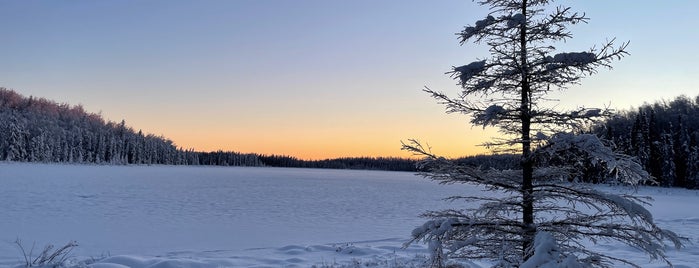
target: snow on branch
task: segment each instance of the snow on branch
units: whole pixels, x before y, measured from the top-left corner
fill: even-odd
[[[602,119],[611,117],[614,111],[608,108],[591,108],[581,107],[577,109],[569,111],[558,111],[548,108],[542,108],[544,107],[532,111],[532,123],[536,125],[539,129],[539,131],[545,132],[549,134],[554,133],[577,131],[587,128]],[[548,139],[545,135],[543,138]]]
[[[428,242],[433,255],[433,266],[442,267],[443,260],[450,258],[488,259],[495,262],[495,267],[586,267],[614,267],[617,263],[639,267],[627,260],[585,248],[588,241],[608,240],[617,241],[640,249],[651,257],[668,261],[664,253],[664,243],[669,242],[678,247],[684,242],[679,236],[654,224],[652,215],[642,206],[648,204],[645,199],[632,196],[607,194],[585,186],[581,181],[604,182],[614,181],[635,186],[653,180],[633,158],[616,152],[610,148],[611,143],[590,134],[572,134],[598,119],[610,114],[610,110],[582,108],[572,111],[559,111],[542,106],[551,91],[579,83],[582,78],[596,73],[598,67],[611,67],[611,62],[628,54],[625,50],[629,42],[616,46],[613,39],[601,47],[579,52],[558,52],[553,43],[573,37],[566,28],[572,24],[588,22],[584,14],[574,13],[567,7],[559,7],[552,11],[544,6],[553,0],[477,0],[480,4],[488,6],[490,12],[487,17],[457,32],[461,45],[470,40],[476,43],[486,43],[491,57],[453,68],[448,74],[457,79],[462,89],[457,97],[451,98],[444,93],[425,88],[426,92],[446,107],[447,113],[460,113],[472,116],[471,123],[483,126],[496,126],[505,135],[486,145],[495,148],[512,148],[518,144],[519,168],[484,169],[434,155],[415,139],[403,144],[403,149],[424,158],[418,163],[422,176],[445,184],[460,183],[477,185],[496,194],[484,196],[454,196],[449,200],[469,203],[468,209],[435,211],[424,214],[432,219],[412,232],[413,240]]]
[[[611,69],[611,60],[620,59],[624,56],[629,55],[626,49],[628,42],[623,43],[616,48],[613,39],[607,42],[599,49],[593,48],[586,52],[566,52],[549,55],[547,51],[541,50],[539,54],[544,55],[540,58],[532,62],[534,81],[538,83],[552,85],[560,88],[564,88],[569,84],[577,84],[584,76],[595,74],[598,67],[605,67]],[[547,49],[552,51],[552,48]]]
[[[539,223],[537,230],[549,232],[562,241],[558,244],[564,251],[575,252],[597,258],[619,261],[635,267],[639,266],[624,260],[580,248],[578,241],[584,238],[594,243],[604,240],[621,242],[641,250],[648,254],[653,259],[661,259],[669,263],[665,255],[665,241],[669,242],[678,250],[687,239],[679,236],[671,231],[660,228],[653,221],[652,214],[642,206],[648,204],[648,198],[626,195],[610,194],[590,188],[571,185],[551,184],[538,184],[536,188],[537,202],[551,205],[543,205],[539,207],[539,214],[552,215],[550,219]],[[568,206],[555,205],[557,199],[559,203],[568,203]],[[588,207],[590,211],[580,210],[575,207]],[[559,219],[554,215],[567,215]]]
[[[481,60],[483,61],[478,61],[465,65],[453,68],[453,73],[458,76],[461,84],[464,85],[472,78],[485,70],[486,66],[486,60]]]
[[[484,111],[477,113],[475,113],[471,121],[474,125],[480,125],[484,128],[490,125],[494,126],[498,125],[500,120],[502,116],[508,114],[505,108],[499,105],[494,104],[488,107]]]
[[[580,66],[588,64],[595,62],[597,58],[596,54],[589,52],[570,52],[566,53],[559,53],[550,58],[550,56],[545,59],[548,63],[546,69],[551,70],[569,66]]]
[[[469,26],[465,27],[463,31],[459,34],[462,41],[462,43],[474,36],[477,35],[482,32],[489,26],[495,23],[496,21],[494,17],[492,16],[487,16],[485,19],[476,21],[475,25],[473,26]]]
[[[477,259],[492,256],[498,256],[505,263],[512,263],[519,257],[516,252],[522,241],[518,234],[518,230],[523,226],[515,220],[503,218],[491,218],[487,220],[481,215],[484,211],[472,214],[460,211],[450,210],[451,211],[429,212],[424,215],[433,219],[414,229],[412,233],[413,239],[407,244],[417,241],[429,241],[430,251],[442,253],[440,258],[444,258],[448,255]]]
[[[513,15],[507,16],[507,26],[510,27],[515,28],[513,27],[518,27],[526,22],[526,18],[523,14],[519,13]]]
[[[461,183],[481,185],[487,190],[501,192],[493,195],[448,197],[448,200],[476,204],[476,208],[460,210],[454,209],[428,212],[422,215],[431,219],[413,230],[411,243],[418,241],[428,242],[433,256],[433,266],[439,266],[447,258],[489,259],[503,265],[514,265],[521,263],[521,267],[539,267],[581,264],[573,267],[613,267],[614,263],[624,263],[634,267],[640,267],[627,260],[586,249],[582,241],[618,241],[646,252],[652,258],[669,262],[665,254],[665,241],[669,242],[678,249],[686,239],[655,225],[652,214],[643,206],[648,204],[649,198],[620,194],[611,194],[578,184],[567,182],[567,178],[577,170],[571,165],[551,166],[537,167],[534,172],[535,181],[532,195],[535,205],[536,220],[534,224],[539,242],[535,242],[530,248],[522,248],[523,238],[520,231],[525,228],[518,215],[523,212],[522,199],[518,192],[522,184],[522,170],[485,170],[436,156],[415,140],[403,144],[403,149],[425,157],[420,163],[421,175],[444,184]],[[576,135],[568,133],[561,133],[551,137],[551,141],[537,151],[536,157],[548,156],[554,158],[566,153],[593,159],[600,166],[615,166],[616,171],[625,170],[625,166],[618,166],[624,161],[600,139],[590,134]],[[522,251],[531,251],[531,257],[525,260],[520,259]]]
[[[535,157],[539,158],[539,162],[552,164],[571,165],[575,165],[584,161],[605,171],[608,177],[624,184],[635,185],[653,181],[650,176],[635,159],[626,155],[615,152],[594,134],[581,134],[577,135],[572,133],[559,133],[552,136],[548,143],[535,151]]]

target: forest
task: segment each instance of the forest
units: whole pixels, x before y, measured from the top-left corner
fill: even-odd
[[[141,164],[244,166],[298,167],[309,168],[389,170],[394,171],[417,171],[414,159],[390,157],[352,157],[318,160],[303,160],[292,156],[278,155],[266,155],[228,151],[203,152],[177,147],[175,143],[165,137],[145,133],[127,126],[124,120],[118,123],[104,120],[101,115],[87,112],[81,105],[60,104],[44,98],[26,97],[12,90],[0,87],[0,159],[8,161],[113,164]],[[699,96],[692,100],[684,95],[673,100],[646,104],[633,111],[622,111],[613,117],[593,126],[590,131],[611,142],[617,150],[637,158],[661,186],[699,189]],[[512,155],[479,155],[457,159],[460,163],[485,168],[505,168],[518,166],[517,157]],[[601,174],[589,163],[582,181],[597,182]]]
[[[616,149],[624,153],[635,157],[655,179],[659,185],[695,189],[699,188],[699,95],[693,100],[686,96],[681,96],[669,101],[659,101],[652,104],[644,104],[636,110],[622,112],[598,125],[594,126],[592,131],[601,137],[612,142]]]
[[[252,166],[295,167],[345,169],[368,169],[402,171],[415,171],[414,160],[398,158],[364,157],[317,160],[302,160],[291,156],[273,155],[264,155],[226,151],[201,152],[190,149],[178,148],[174,142],[164,137],[151,134],[145,134],[140,130],[136,131],[123,120],[117,123],[103,119],[101,115],[85,111],[82,106],[59,103],[44,98],[26,97],[12,90],[0,87],[0,159],[7,161],[112,164],[133,164],[148,165],[155,164],[178,165]]]
[[[693,99],[686,96],[680,96],[670,101],[658,101],[651,104],[647,103],[634,110],[622,111],[607,119],[594,124],[586,132],[595,134],[607,142],[614,150],[635,158],[655,180],[654,184],[665,187],[678,187],[692,189],[699,189],[699,95]],[[478,166],[484,169],[494,168],[499,170],[516,169],[519,164],[519,156],[508,154],[500,155],[481,155],[463,158],[458,160],[463,165]],[[603,174],[604,168],[589,161],[582,163],[569,163],[574,167],[583,171],[580,176],[570,180],[594,183],[604,183],[610,174]],[[552,164],[551,162],[540,162],[535,165],[542,167]],[[557,161],[567,161],[562,158]]]

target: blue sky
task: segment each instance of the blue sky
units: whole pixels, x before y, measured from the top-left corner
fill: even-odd
[[[442,114],[444,109],[419,90],[425,85],[456,94],[459,88],[444,74],[452,65],[461,65],[487,56],[487,47],[470,44],[459,46],[454,33],[484,16],[488,10],[470,1],[317,1],[247,0],[223,1],[0,1],[0,32],[4,37],[0,52],[0,85],[22,93],[85,106],[88,111],[99,112],[115,122],[124,119],[134,128],[169,137],[180,146],[202,150],[226,149],[247,152],[290,154],[306,158],[373,155],[409,156],[400,150],[400,140],[416,138],[429,142],[437,153],[453,156],[484,152],[474,145],[487,141],[496,131],[470,127],[465,116]],[[694,49],[699,34],[695,28],[699,21],[693,13],[699,9],[699,1],[610,1],[557,1],[585,13],[591,18],[590,24],[573,26],[574,39],[560,46],[575,51],[584,50],[615,36],[620,41],[631,41],[630,56],[614,64],[614,71],[604,70],[560,95],[560,107],[611,105],[618,108],[626,108],[682,94],[693,96],[699,95],[698,56]]]

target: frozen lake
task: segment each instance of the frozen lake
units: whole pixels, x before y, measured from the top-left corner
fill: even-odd
[[[35,241],[39,247],[47,243],[60,244],[72,240],[79,241],[76,255],[91,256],[132,254],[155,256],[190,251],[241,250],[284,246],[301,243],[316,244],[391,239],[408,240],[411,229],[424,222],[418,216],[421,212],[447,206],[441,199],[457,193],[458,186],[442,186],[409,173],[394,172],[272,168],[162,166],[91,166],[4,163],[0,165],[2,216],[0,220],[0,260],[15,260],[20,256],[13,242],[17,237],[30,244]]]
[[[376,267],[390,267],[397,260],[415,267],[421,267],[426,252],[423,245],[414,245],[407,249],[400,248],[410,237],[411,230],[425,221],[417,216],[424,211],[465,205],[441,201],[446,197],[459,194],[483,194],[475,187],[460,185],[440,185],[410,173],[373,171],[267,168],[162,166],[93,166],[13,163],[0,162],[0,213],[0,266],[16,266],[24,259],[14,243],[19,237],[28,249],[35,242],[37,250],[48,243],[60,246],[73,239],[81,245],[72,252],[77,267],[82,267],[79,261],[94,258],[103,260],[90,266],[94,268],[253,267],[301,267],[340,263],[336,267],[350,267],[356,261]],[[699,262],[699,214],[692,208],[699,200],[699,191],[648,187],[641,187],[638,194],[653,196],[656,200],[651,209],[660,225],[689,238],[693,242],[681,251],[669,250],[668,254],[677,267],[692,267]],[[612,254],[654,267],[667,267],[662,263],[648,263],[647,257],[624,245],[605,244],[597,246]],[[476,262],[470,267],[487,267],[487,263]],[[625,190],[600,186],[610,191]]]

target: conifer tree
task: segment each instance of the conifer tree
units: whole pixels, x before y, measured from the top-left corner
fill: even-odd
[[[453,161],[436,156],[414,139],[402,147],[426,158],[421,163],[426,177],[445,183],[465,183],[483,186],[487,190],[502,193],[488,196],[457,196],[450,199],[478,203],[477,207],[470,209],[426,212],[430,220],[413,231],[413,241],[429,241],[434,266],[441,266],[447,258],[490,259],[499,267],[557,267],[565,265],[580,265],[571,267],[611,267],[618,263],[634,264],[629,261],[585,248],[585,241],[615,240],[635,247],[652,257],[668,261],[664,253],[664,244],[667,240],[677,247],[682,246],[682,239],[670,231],[661,229],[654,223],[652,215],[642,206],[647,200],[635,196],[610,194],[573,182],[582,175],[573,163],[586,163],[606,171],[598,181],[613,180],[634,185],[649,180],[649,176],[633,158],[611,150],[608,143],[591,134],[582,134],[581,129],[597,119],[611,114],[607,109],[580,108],[572,111],[559,111],[546,106],[548,93],[578,84],[582,78],[596,73],[598,68],[611,68],[611,62],[626,56],[627,43],[616,46],[613,39],[598,47],[579,52],[559,52],[554,45],[573,37],[566,27],[588,21],[584,14],[574,12],[568,7],[551,7],[551,0],[482,0],[477,3],[490,7],[490,14],[457,34],[462,45],[470,41],[490,47],[490,57],[452,68],[451,73],[463,90],[456,98],[428,88],[424,90],[446,107],[448,113],[461,113],[471,116],[471,123],[481,127],[496,126],[504,136],[485,145],[498,151],[517,152],[520,156],[520,170],[484,170],[477,167],[460,165]]]

